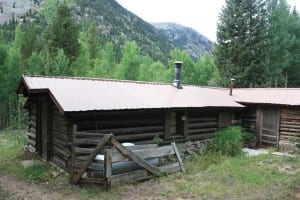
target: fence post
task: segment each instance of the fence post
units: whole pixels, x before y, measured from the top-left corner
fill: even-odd
[[[111,187],[111,183],[112,169],[112,150],[110,149],[106,151],[105,152],[105,163],[104,161],[105,166],[104,170],[105,176],[106,185],[106,189],[109,189]]]

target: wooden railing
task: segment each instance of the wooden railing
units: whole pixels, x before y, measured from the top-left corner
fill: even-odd
[[[147,179],[153,176],[158,176],[179,171],[184,171],[184,166],[175,143],[171,143],[171,145],[165,146],[159,146],[152,144],[129,146],[124,146],[111,134],[89,133],[77,132],[75,125],[73,132],[73,169],[71,174],[70,181],[72,184],[76,184],[80,182],[85,183],[98,183],[106,185],[107,188],[116,185],[129,182],[135,182],[140,180]],[[134,161],[141,168],[137,170],[130,170],[126,173],[114,174],[112,173],[113,169],[113,163],[124,162],[125,161]],[[155,166],[146,160],[150,158],[156,158],[157,160],[162,157],[169,157],[173,155],[177,160],[167,164]],[[94,174],[98,172],[91,167],[92,163],[101,164],[103,165],[103,177],[98,177],[88,176],[88,174]],[[104,155],[103,161],[95,160],[95,159],[98,154]]]

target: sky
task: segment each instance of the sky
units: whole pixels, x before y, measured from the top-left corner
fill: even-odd
[[[219,14],[222,8],[225,4],[225,0],[117,0],[120,4],[128,10],[134,13],[146,21],[151,23],[164,22],[174,22],[194,29],[211,40],[216,42],[216,31]],[[287,0],[291,6],[296,6],[300,11],[300,0]]]

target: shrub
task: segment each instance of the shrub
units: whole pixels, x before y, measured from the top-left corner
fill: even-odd
[[[218,131],[215,134],[212,145],[212,150],[222,155],[233,157],[242,154],[243,136],[243,132],[241,127],[236,126],[232,126]]]

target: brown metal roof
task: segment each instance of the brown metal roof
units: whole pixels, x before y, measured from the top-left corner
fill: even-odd
[[[183,89],[178,89],[169,84],[155,83],[132,81],[125,81],[102,79],[80,78],[54,77],[24,76],[22,78],[22,82],[29,93],[49,92],[50,95],[59,108],[64,112],[82,111],[105,110],[141,109],[172,108],[189,108],[212,107],[235,107],[239,108],[243,106],[235,102],[229,95],[224,93],[223,89],[193,86],[183,86]]]
[[[233,89],[233,97],[235,101],[241,103],[262,104],[284,105],[296,106],[300,106],[300,88],[240,88],[236,89]]]

